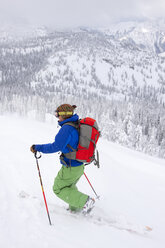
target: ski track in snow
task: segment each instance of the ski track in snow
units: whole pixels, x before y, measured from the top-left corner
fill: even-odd
[[[66,210],[67,205],[55,196],[52,190],[54,178],[60,168],[58,154],[43,155],[39,162],[43,183],[51,219],[53,226],[49,225],[48,219],[44,203],[35,160],[32,153],[30,153],[29,148],[33,143],[48,143],[54,141],[54,135],[58,132],[56,120],[54,124],[47,120],[47,123],[41,123],[33,120],[23,119],[11,116],[0,116],[0,141],[1,158],[0,161],[0,184],[1,188],[0,199],[0,247],[11,248],[47,247],[51,248],[56,247],[60,248],[81,247],[85,248],[106,246],[116,248],[138,248],[142,247],[149,248],[164,248],[165,236],[165,201],[164,197],[165,189],[165,169],[164,160],[151,157],[128,149],[101,139],[100,140],[98,146],[100,153],[100,158],[101,168],[97,169],[94,165],[89,165],[86,169],[86,173],[94,187],[97,193],[101,196],[95,207],[88,218],[80,215],[69,214]],[[77,185],[81,191],[94,196],[89,185],[83,176]],[[151,227],[152,231],[146,231],[145,226]]]

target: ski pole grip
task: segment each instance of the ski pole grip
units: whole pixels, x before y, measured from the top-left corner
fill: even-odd
[[[41,154],[40,152],[36,152],[35,151],[34,155],[36,159],[40,159],[42,155]],[[36,154],[38,153],[39,155]]]

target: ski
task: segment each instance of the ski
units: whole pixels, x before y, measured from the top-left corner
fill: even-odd
[[[124,217],[121,218],[125,220],[120,220],[119,216],[109,216],[105,213],[101,212],[102,210],[96,206],[89,213],[85,214],[84,215],[81,211],[79,212],[70,211],[69,208],[57,206],[59,205],[50,204],[50,211],[52,214],[65,216],[76,219],[80,222],[80,220],[89,222],[100,226],[104,226],[105,225],[109,227],[109,228],[113,228],[120,231],[125,231],[131,234],[142,236],[145,236],[152,232],[153,228],[149,226],[145,226],[138,224],[131,223],[131,222],[127,220],[127,218],[123,216]],[[27,193],[23,191],[21,191],[18,196],[19,198],[26,199],[32,199],[39,202],[38,203],[38,204],[43,207],[43,203],[38,197],[32,196],[31,196]]]

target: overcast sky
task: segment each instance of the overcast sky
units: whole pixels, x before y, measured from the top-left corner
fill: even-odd
[[[147,17],[153,18],[158,17],[165,17],[165,0],[98,0],[0,0],[0,22],[7,20],[11,20],[16,23],[21,21],[24,22],[28,21],[32,24],[41,25],[50,25],[53,27],[61,27],[84,26],[108,26],[108,24],[114,20],[122,18]]]

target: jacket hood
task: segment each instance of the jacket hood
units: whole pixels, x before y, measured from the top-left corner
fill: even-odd
[[[60,126],[61,126],[66,123],[69,122],[77,122],[79,120],[79,116],[76,114],[75,114],[69,118],[65,119],[65,120],[60,122],[59,120],[58,123]]]

